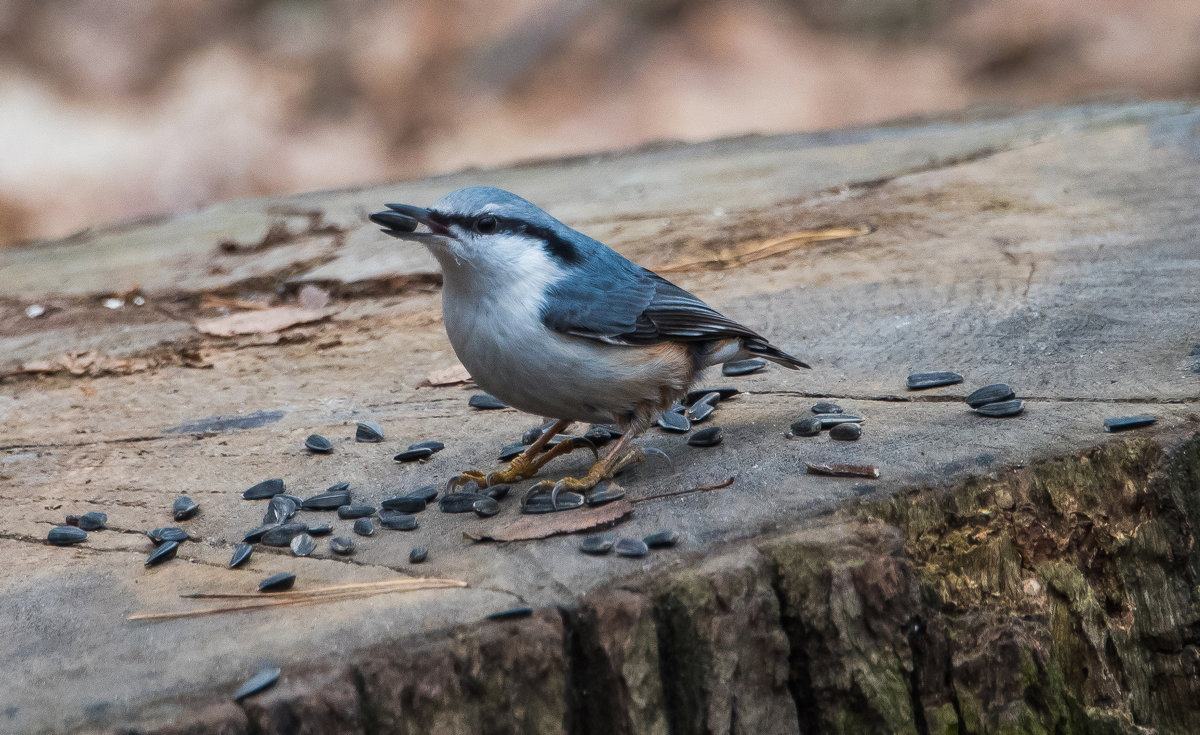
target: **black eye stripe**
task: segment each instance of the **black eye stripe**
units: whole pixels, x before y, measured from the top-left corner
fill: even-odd
[[[582,257],[575,245],[549,228],[533,224],[517,218],[505,217],[488,213],[484,215],[495,219],[496,227],[490,234],[516,234],[541,239],[546,252],[565,264],[578,263]],[[470,215],[448,214],[430,210],[430,216],[439,223],[447,226],[456,225],[467,231],[476,231],[475,225],[479,218]]]

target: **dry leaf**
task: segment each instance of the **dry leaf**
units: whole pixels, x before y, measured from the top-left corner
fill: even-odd
[[[418,386],[422,387],[437,387],[458,385],[473,381],[472,377],[461,363],[455,363],[454,365],[428,373],[425,378]]]
[[[861,464],[835,463],[819,463],[805,462],[806,468],[810,474],[844,477],[862,477],[874,479],[879,477],[879,470],[875,465]]]
[[[222,317],[197,321],[194,325],[200,332],[214,336],[225,337],[248,334],[256,334],[276,332],[295,325],[309,323],[325,319],[340,311],[335,306],[319,309],[309,309],[293,306],[283,306],[256,311],[241,312]]]
[[[586,507],[582,509],[541,514],[523,514],[511,519],[495,519],[489,523],[479,523],[465,532],[463,536],[478,541],[512,541],[540,539],[555,535],[582,532],[611,524],[633,513],[633,504],[623,499],[596,507]]]

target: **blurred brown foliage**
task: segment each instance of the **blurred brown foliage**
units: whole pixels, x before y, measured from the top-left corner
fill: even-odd
[[[216,200],[390,180],[461,167],[614,148],[662,138],[696,140],[731,134],[827,128],[994,102],[1025,106],[1112,92],[1148,97],[1194,95],[1200,88],[1200,1],[1188,0],[488,0],[0,0],[0,243],[65,234],[89,225],[194,207]]]

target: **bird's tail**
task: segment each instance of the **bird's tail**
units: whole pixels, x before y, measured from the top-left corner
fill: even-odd
[[[750,340],[744,340],[743,345],[744,350],[757,356],[770,360],[790,369],[811,368],[808,364],[784,352],[766,341]]]

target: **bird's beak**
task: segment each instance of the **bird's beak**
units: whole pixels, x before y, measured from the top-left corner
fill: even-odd
[[[389,210],[368,215],[370,220],[383,228],[384,232],[397,238],[416,241],[423,241],[436,237],[451,237],[451,231],[438,220],[437,214],[428,209],[404,204],[386,204]],[[416,232],[418,225],[425,225],[429,231]]]

